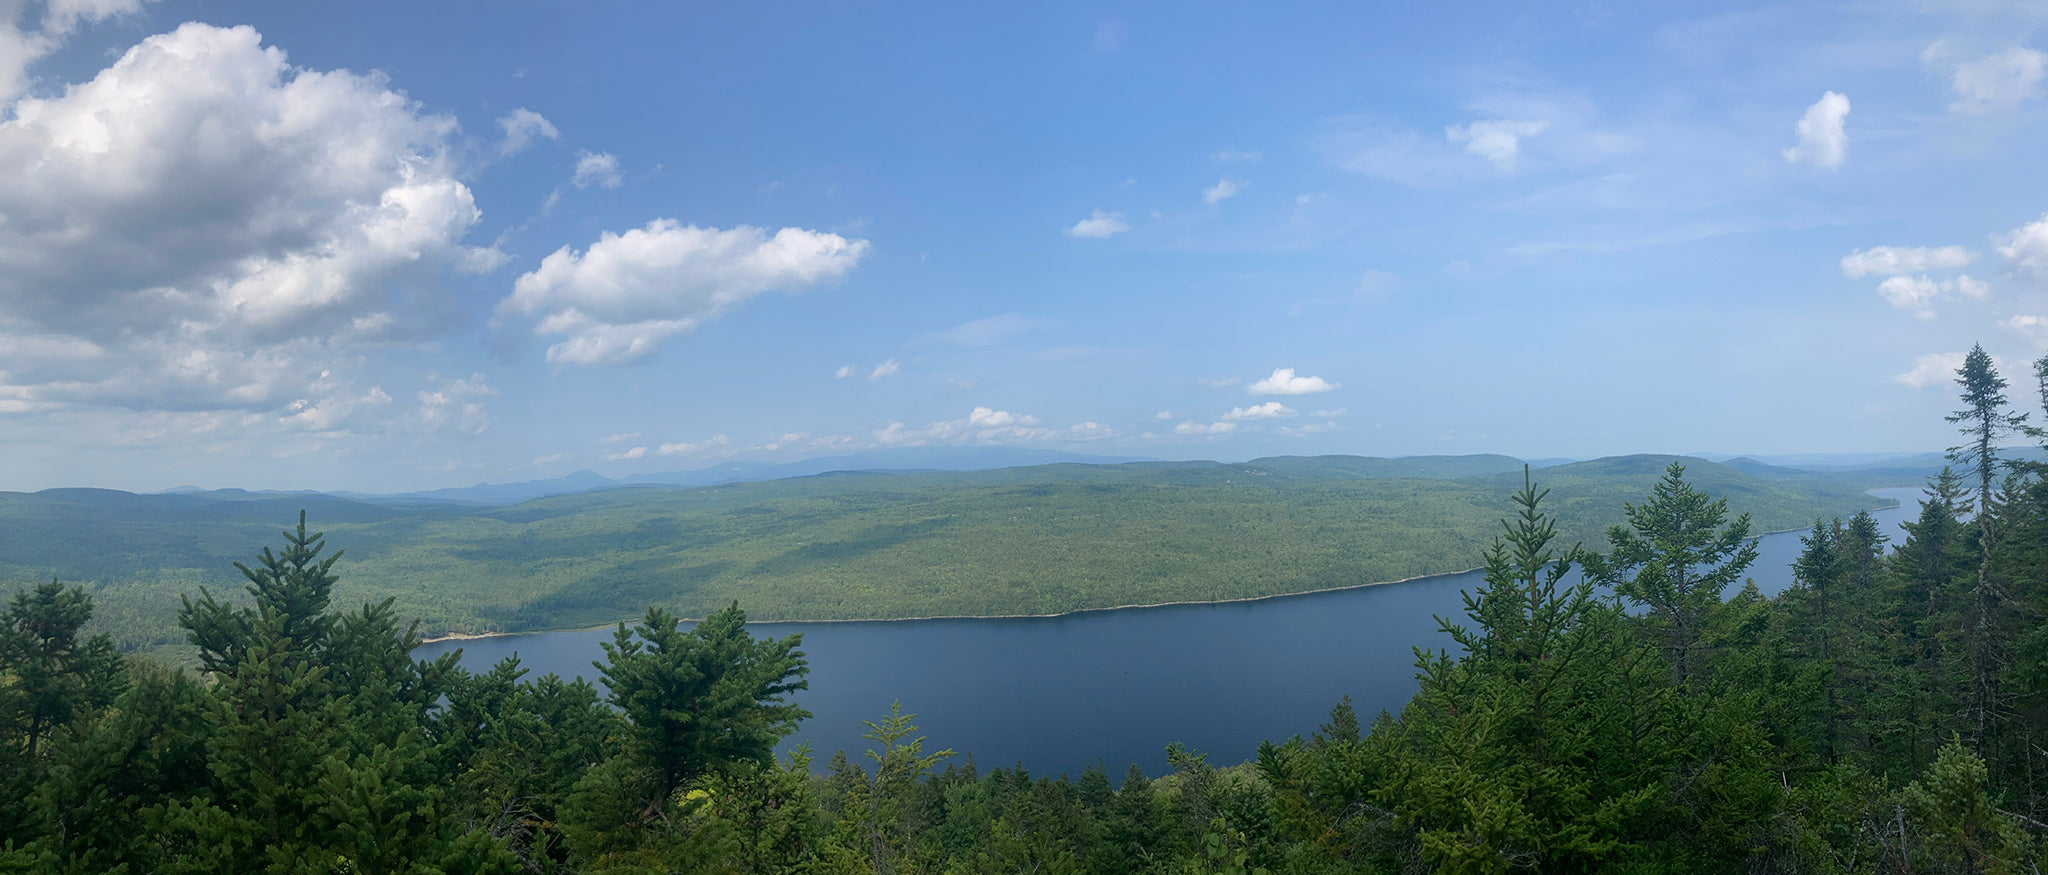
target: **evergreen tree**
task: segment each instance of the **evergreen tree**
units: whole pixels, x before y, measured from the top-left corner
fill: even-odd
[[[780,639],[754,639],[745,631],[745,613],[734,603],[685,631],[679,618],[651,607],[642,623],[631,629],[621,622],[612,641],[603,644],[606,662],[594,663],[610,692],[610,700],[629,720],[629,752],[652,780],[640,802],[650,816],[674,794],[717,764],[742,760],[769,763],[774,746],[810,713],[785,701],[786,697],[809,686],[803,678],[809,670],[799,646],[800,634]]]
[[[114,701],[127,685],[126,670],[107,635],[82,636],[81,630],[92,614],[91,599],[82,589],[52,582],[16,594],[0,617],[0,795],[0,843],[10,838],[27,838],[32,815],[23,807],[44,777],[51,739],[60,731]]]
[[[1728,523],[1726,499],[1710,499],[1684,480],[1684,465],[1673,461],[1644,505],[1625,504],[1628,526],[1613,526],[1608,532],[1611,555],[1588,554],[1584,558],[1587,574],[1626,598],[1648,607],[1653,632],[1681,687],[1690,683],[1707,661],[1699,645],[1710,615],[1722,602],[1722,594],[1743,575],[1756,558],[1756,542],[1750,538],[1750,517],[1745,513]]]
[[[1959,426],[1967,442],[1950,450],[1949,459],[1974,471],[1978,485],[1974,525],[1979,543],[1977,576],[1962,619],[1963,636],[1969,660],[1969,691],[1965,729],[1972,744],[1980,746],[2000,705],[1997,684],[2002,668],[2000,631],[1994,628],[1994,615],[2001,607],[2002,595],[1991,577],[1992,557],[1997,541],[1994,483],[1998,478],[1997,440],[2022,428],[2027,414],[2005,412],[2007,382],[1997,374],[1990,357],[1979,344],[1972,347],[1957,375],[1964,407],[1946,418]]]
[[[914,853],[923,824],[913,808],[912,800],[918,783],[929,775],[934,765],[956,754],[951,748],[929,753],[924,752],[925,737],[916,735],[915,714],[903,713],[897,701],[881,721],[863,721],[869,731],[862,736],[878,745],[865,753],[873,764],[846,804],[851,838],[873,873],[885,875],[898,871],[904,860]]]

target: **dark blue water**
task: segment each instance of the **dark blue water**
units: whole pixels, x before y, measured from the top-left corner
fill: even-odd
[[[809,688],[794,700],[814,714],[788,743],[810,742],[821,759],[842,748],[857,759],[867,747],[862,720],[878,720],[895,700],[916,714],[929,751],[947,747],[972,754],[980,767],[1021,763],[1035,773],[1072,773],[1100,759],[1118,776],[1133,761],[1155,775],[1163,769],[1165,744],[1177,740],[1210,754],[1212,763],[1235,763],[1250,757],[1261,740],[1311,733],[1343,695],[1351,696],[1362,720],[1402,706],[1415,690],[1413,647],[1450,647],[1433,616],[1464,620],[1460,591],[1480,586],[1479,574],[1469,573],[1335,592],[1246,602],[1095,612],[1061,617],[807,624],[750,623],[755,635],[801,634],[812,669]],[[418,654],[429,658],[460,646],[465,666],[477,672],[516,652],[535,677],[549,672],[598,679],[592,664],[612,629],[548,633],[426,645]],[[1751,575],[1767,594],[1790,585],[1790,564],[1800,551],[1799,532],[1763,536]],[[1903,537],[1896,524],[1917,514],[1917,489],[1875,492],[1902,505],[1874,514],[1894,541]]]

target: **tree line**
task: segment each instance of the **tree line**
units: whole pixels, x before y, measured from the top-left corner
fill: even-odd
[[[511,658],[478,675],[445,657],[414,659],[420,636],[384,602],[342,611],[329,603],[338,557],[304,521],[245,566],[246,598],[185,598],[177,621],[200,655],[193,671],[121,656],[106,638],[81,634],[93,608],[85,591],[53,582],[15,595],[0,621],[0,872],[711,872],[756,873],[2041,872],[2048,836],[2048,469],[1999,454],[2010,439],[2048,440],[2005,396],[2009,386],[1978,347],[1958,371],[1960,443],[1911,522],[1888,534],[1868,514],[1815,522],[1785,592],[1767,598],[1744,576],[1757,557],[1749,517],[1692,487],[1677,463],[1596,550],[1562,543],[1542,489],[1525,480],[1459,618],[1439,618],[1456,651],[1416,652],[1417,694],[1398,712],[1360,717],[1345,700],[1312,733],[1262,745],[1251,763],[1218,767],[1197,751],[1170,744],[1167,774],[1089,766],[1075,778],[993,768],[928,744],[898,707],[876,719],[861,755],[774,751],[807,713],[791,701],[808,683],[799,637],[753,638],[737,604],[689,627],[658,608],[618,630],[595,666],[605,685],[529,673]],[[2048,407],[2048,357],[2033,374]]]

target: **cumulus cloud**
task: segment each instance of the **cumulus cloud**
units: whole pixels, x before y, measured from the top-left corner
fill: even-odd
[[[1522,139],[1539,135],[1549,128],[1549,121],[1494,119],[1447,127],[1444,134],[1448,142],[1464,144],[1466,153],[1482,157],[1502,172],[1513,172],[1516,168]]]
[[[846,379],[853,373],[854,367],[850,363],[839,367],[835,372],[835,379]]]
[[[1119,212],[1107,212],[1097,209],[1092,211],[1089,217],[1078,222],[1065,232],[1070,236],[1081,238],[1104,239],[1129,230],[1129,225],[1123,221],[1123,214]]]
[[[499,304],[500,311],[539,318],[533,330],[538,335],[567,336],[547,349],[549,363],[617,367],[646,359],[665,344],[748,299],[770,291],[804,289],[843,277],[868,253],[868,241],[796,228],[784,228],[771,235],[761,227],[741,226],[726,230],[682,225],[671,219],[659,219],[621,234],[606,232],[583,253],[565,246],[545,258],[537,269],[516,279],[513,292]]]
[[[725,434],[719,434],[698,442],[686,442],[664,443],[657,448],[660,455],[708,455],[725,453],[730,444],[730,439]]]
[[[1918,357],[1913,368],[1892,378],[1895,382],[1914,388],[1924,388],[1952,381],[1963,364],[1966,354],[1961,352],[1925,354]]]
[[[1237,429],[1237,423],[1228,421],[1220,421],[1204,425],[1190,421],[1186,421],[1177,425],[1174,430],[1175,435],[1194,436],[1211,436],[1229,434]]]
[[[1850,101],[1843,95],[1829,90],[1817,101],[1806,109],[1795,128],[1799,143],[1782,151],[1783,158],[1790,163],[1803,163],[1830,170],[1838,168],[1845,159],[1847,140],[1843,124],[1850,111]]]
[[[2048,289],[2048,215],[2000,237],[1997,241],[1999,254],[2006,260],[2007,268],[2016,275],[2032,282],[2041,288]]]
[[[605,458],[609,461],[629,461],[644,458],[648,453],[649,449],[645,446],[635,446],[626,450],[607,454]]]
[[[1914,311],[1916,317],[1925,320],[1934,318],[1933,303],[1941,299],[1958,296],[1981,301],[1989,296],[1989,286],[1964,274],[1950,279],[1935,280],[1923,274],[1918,276],[1893,276],[1880,283],[1876,292],[1896,308]]]
[[[1092,421],[1084,421],[1071,426],[1067,430],[1066,437],[1073,440],[1102,440],[1116,437],[1118,433],[1114,428]]]
[[[1203,191],[1203,199],[1205,203],[1215,204],[1234,196],[1242,191],[1248,184],[1225,178]]]
[[[1060,431],[1042,426],[1037,418],[1027,415],[1018,415],[984,406],[977,406],[963,419],[935,422],[923,428],[909,428],[900,422],[893,422],[873,433],[874,442],[884,446],[979,445],[1041,441],[1061,437]]]
[[[2043,80],[2048,77],[2048,54],[2016,45],[2004,52],[1970,60],[1958,60],[1956,50],[1946,42],[1935,42],[1922,55],[1923,64],[1931,71],[1946,72],[1955,98],[1949,106],[1955,112],[1982,113],[2013,108],[2040,93]]]
[[[617,444],[635,440],[641,437],[641,433],[637,432],[619,433],[613,434],[598,441],[603,444]]]
[[[522,106],[495,121],[504,133],[499,148],[500,155],[512,155],[527,149],[536,139],[560,140],[560,132],[553,124],[540,114]]]
[[[594,184],[609,189],[617,188],[624,182],[620,172],[618,158],[608,153],[594,153],[587,151],[579,151],[571,183],[581,190]]]
[[[1277,401],[1272,401],[1248,407],[1237,407],[1224,414],[1220,419],[1232,422],[1262,419],[1293,417],[1298,412]]]
[[[2012,316],[2000,322],[2002,327],[2020,334],[2037,344],[2048,341],[2048,319],[2037,315],[2024,314]]]
[[[1334,383],[1317,376],[1297,376],[1295,369],[1289,368],[1281,368],[1275,370],[1270,376],[1254,383],[1247,389],[1251,395],[1301,395],[1325,392],[1340,388],[1340,384]]]
[[[1961,268],[1971,264],[1977,256],[1963,246],[1951,245],[1939,247],[1874,247],[1868,250],[1857,250],[1841,259],[1841,269],[1845,277],[1858,278],[1870,275],[1892,276]]]
[[[20,20],[24,2],[0,2],[0,103],[8,100],[28,89],[27,69],[36,61],[61,47],[79,27],[138,12],[151,0],[49,0],[37,28],[22,30]]]
[[[485,407],[485,399],[497,397],[498,392],[486,384],[482,374],[472,374],[469,378],[440,381],[438,387],[417,392],[419,404],[417,419],[429,432],[447,429],[470,435],[482,434],[488,428],[489,422]]]
[[[900,370],[900,365],[895,359],[891,358],[877,365],[870,373],[867,379],[872,382],[897,374]]]
[[[482,215],[449,160],[456,124],[392,90],[382,76],[295,68],[253,29],[188,24],[136,44],[94,77],[51,96],[18,100],[0,130],[0,335],[46,355],[11,355],[5,381],[13,394],[42,403],[108,404],[139,410],[276,410],[295,422],[314,421],[288,410],[361,344],[422,339],[438,330],[453,307],[439,284],[447,269],[478,265],[477,251],[461,242]],[[71,26],[137,6],[113,2],[73,2],[48,6],[54,25]]]

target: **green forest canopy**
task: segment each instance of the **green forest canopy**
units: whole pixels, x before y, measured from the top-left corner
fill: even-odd
[[[184,637],[171,621],[181,593],[232,581],[232,562],[302,509],[347,550],[337,597],[347,603],[391,598],[399,615],[419,618],[427,635],[577,628],[628,619],[651,605],[698,618],[737,600],[758,620],[840,620],[931,616],[1048,614],[1125,605],[1273,596],[1472,569],[1498,528],[1524,464],[1504,456],[1377,458],[1327,456],[1260,459],[1245,463],[1062,464],[972,472],[848,473],[701,488],[626,488],[552,497],[507,507],[389,506],[318,495],[222,498],[87,490],[0,494],[0,579],[19,587],[54,578],[87,585],[98,604],[96,625],[128,650],[176,646]],[[1760,531],[1791,529],[1879,504],[1864,489],[1917,483],[1896,473],[1819,473],[1687,459],[1692,481],[1752,512]],[[1592,543],[1647,491],[1673,457],[1628,455],[1541,469],[1565,538]]]

